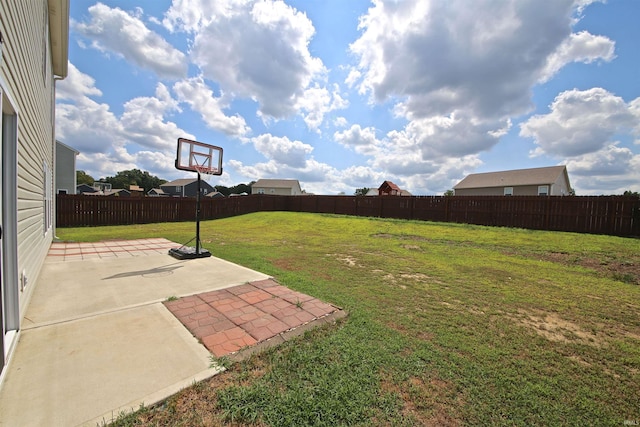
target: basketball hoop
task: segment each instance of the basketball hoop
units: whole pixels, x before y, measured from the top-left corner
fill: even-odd
[[[179,259],[188,259],[208,257],[212,254],[206,249],[201,248],[200,237],[200,217],[201,177],[204,176],[207,181],[214,175],[222,175],[222,148],[208,144],[179,137],[175,162],[175,167],[180,170],[197,172],[196,217],[196,237],[179,248],[169,250],[169,255]],[[190,243],[195,240],[196,247],[192,247],[186,246]]]

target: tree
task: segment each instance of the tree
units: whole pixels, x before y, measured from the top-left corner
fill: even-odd
[[[455,194],[453,189],[450,189],[444,192],[444,196],[454,196],[454,194]]]
[[[629,190],[628,190],[623,193],[624,196],[633,196],[640,197],[640,193],[636,191],[637,192],[633,192]]]
[[[230,188],[230,193],[235,194],[243,194],[241,193],[251,194],[251,186],[254,182],[249,183],[251,184],[239,184]]]
[[[228,187],[221,185],[216,185],[215,187],[216,191],[217,191],[222,194],[226,197],[228,197],[231,193],[230,189]]]
[[[84,171],[83,170],[79,170],[77,171],[76,172],[76,177],[77,185],[86,184],[90,185],[92,186],[95,181],[95,179]]]
[[[371,188],[365,187],[356,189],[354,194],[357,196],[366,196],[370,189]]]
[[[113,177],[107,177],[100,180],[104,182],[110,183],[114,189],[120,188],[124,189],[128,189],[130,185],[136,185],[143,188],[145,193],[149,191],[153,188],[158,188],[167,181],[151,175],[146,171],[143,172],[138,169],[132,169],[119,172]]]

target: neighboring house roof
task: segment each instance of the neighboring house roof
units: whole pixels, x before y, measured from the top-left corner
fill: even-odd
[[[77,155],[81,153],[77,150],[65,144],[58,140],[55,140],[56,144],[61,146],[73,152]]]
[[[104,191],[103,194],[105,196],[111,196],[123,194],[130,195],[130,191],[123,189],[112,189],[110,190]]]
[[[224,194],[221,193],[217,191],[216,191],[206,194],[205,197],[213,198],[224,197],[225,197]]]
[[[289,188],[300,187],[299,181],[294,179],[260,179],[252,184],[251,187],[262,188],[262,187],[271,188]]]
[[[548,167],[524,169],[472,174],[469,175],[452,188],[457,189],[482,188],[492,187],[517,186],[522,186],[546,184],[551,184],[555,182],[561,174],[566,173],[566,166],[554,166]]]
[[[179,179],[169,182],[163,184],[162,183],[160,187],[174,186],[185,186],[197,181],[197,178],[188,178],[184,179]]]
[[[86,184],[78,184],[76,187],[76,192],[80,191],[82,193],[94,193],[99,191],[98,189],[90,185]]]
[[[151,194],[164,195],[166,194],[162,189],[158,188],[154,188],[150,190],[149,189],[149,193],[148,191],[147,194]]]
[[[129,191],[136,191],[140,192],[144,191],[144,188],[140,187],[136,185],[130,185],[129,187]]]
[[[383,187],[387,187],[393,190],[397,190],[399,192],[403,191],[397,186],[397,185],[390,181],[384,181],[380,187],[379,186],[379,190],[385,188]]]

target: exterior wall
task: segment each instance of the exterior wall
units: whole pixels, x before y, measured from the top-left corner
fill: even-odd
[[[197,181],[189,184],[185,187],[185,196],[190,197],[196,197],[197,193]],[[202,196],[206,196],[206,195],[215,191],[215,190],[209,183],[202,179],[200,185],[201,186]]]
[[[509,186],[505,186],[503,187],[472,188],[466,189],[455,189],[455,195],[462,196],[504,196],[504,188]],[[514,196],[538,196],[538,185],[534,185],[532,186],[512,186]],[[549,191],[551,191],[551,187],[550,185]]]
[[[0,30],[3,34],[2,59],[0,70],[0,85],[15,103],[14,107],[17,113],[17,177],[9,177],[17,189],[15,200],[3,200],[3,210],[10,209],[15,211],[16,224],[2,224],[6,230],[11,227],[17,229],[17,271],[25,274],[27,287],[22,289],[24,282],[18,277],[13,278],[13,283],[4,283],[4,287],[19,286],[19,311],[23,313],[53,237],[54,207],[55,197],[53,173],[54,169],[54,80],[52,72],[51,46],[49,32],[48,0],[31,0],[27,1],[0,1]],[[12,184],[3,181],[3,186]],[[3,159],[4,163],[13,160]]]
[[[561,174],[555,182],[551,185],[550,190],[551,195],[563,196],[570,195],[571,189],[569,188],[569,184],[566,179],[564,174]]]
[[[175,197],[195,197],[197,193],[197,181],[195,181],[182,186],[181,185],[181,190],[177,191],[175,185],[164,185],[160,187],[167,195]],[[204,180],[201,180],[201,189],[204,195],[214,192],[215,190],[209,183]]]
[[[295,193],[295,190],[291,188],[282,188],[260,187],[252,187],[252,194],[256,194],[277,195],[300,195]]]
[[[479,188],[459,189],[455,189],[455,195],[460,196],[480,196],[484,195],[491,196],[500,196],[504,195],[504,187],[496,187],[494,188]]]
[[[56,194],[61,190],[65,190],[67,194],[75,194],[77,185],[76,174],[76,151],[60,143],[56,143],[55,176],[56,177],[55,184]]]

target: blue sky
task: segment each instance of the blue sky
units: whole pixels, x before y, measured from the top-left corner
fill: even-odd
[[[223,176],[209,178],[209,183],[230,186],[263,178],[299,179],[304,190],[318,194],[353,194],[358,187],[377,187],[386,179],[417,195],[442,194],[470,173],[565,164],[577,195],[612,194],[640,190],[640,59],[638,50],[640,3],[636,0],[373,0],[294,0],[284,1],[211,0],[71,1],[69,77],[57,83],[56,138],[80,151],[76,167],[99,179],[134,167],[168,180],[195,175],[173,168],[177,138],[184,137],[224,147]]]

